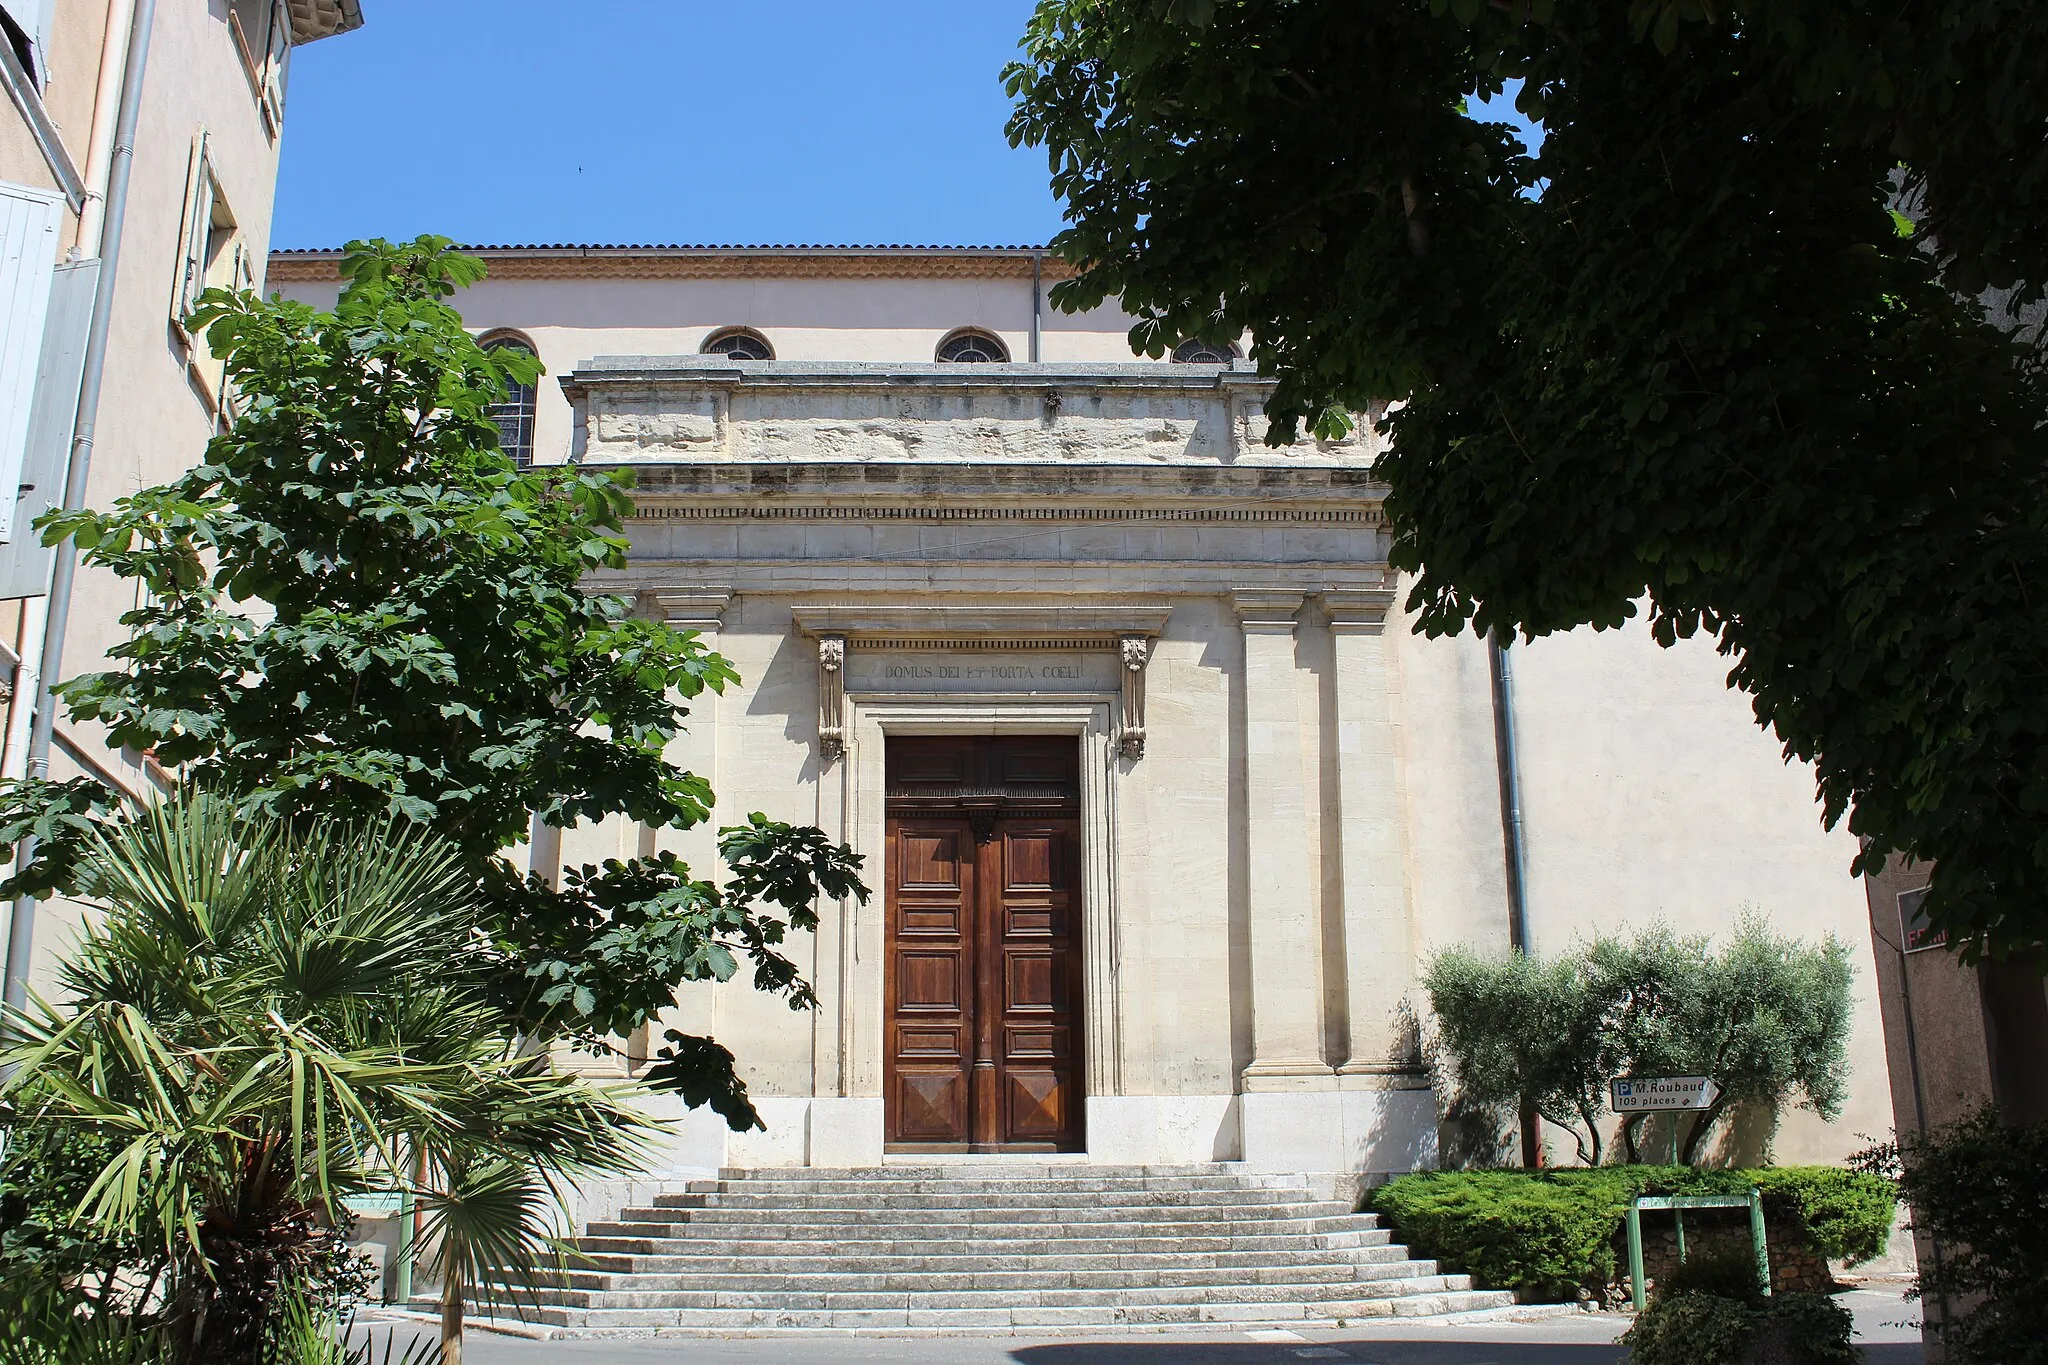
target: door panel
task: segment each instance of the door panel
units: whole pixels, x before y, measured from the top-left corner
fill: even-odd
[[[887,978],[886,1083],[887,1139],[892,1142],[965,1143],[969,1132],[969,1072],[973,1058],[973,842],[964,820],[888,820],[887,889],[890,947]]]
[[[1080,977],[1078,746],[1074,740],[978,738],[891,740],[888,755],[886,1136],[893,1146],[1075,1151],[1081,1147],[1081,1041],[1076,994]]]

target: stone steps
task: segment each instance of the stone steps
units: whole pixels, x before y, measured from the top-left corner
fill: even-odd
[[[1222,1163],[1191,1167],[1104,1167],[1049,1162],[997,1163],[889,1164],[877,1169],[728,1171],[592,1224],[572,1242],[582,1259],[545,1279],[528,1311],[542,1330],[568,1336],[859,1333],[929,1335],[1117,1329],[1148,1331],[1230,1326],[1334,1326],[1376,1317],[1483,1313],[1511,1307],[1513,1296],[1479,1290],[1396,1244],[1375,1217],[1311,1195],[1303,1177],[1239,1172]]]

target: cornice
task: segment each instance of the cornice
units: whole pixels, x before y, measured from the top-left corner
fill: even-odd
[[[1105,646],[1125,637],[1155,638],[1164,628],[1173,606],[1167,601],[1065,606],[1006,606],[970,601],[957,604],[902,606],[855,604],[798,605],[791,612],[798,630],[811,637],[838,636],[852,645],[886,643],[927,648],[1003,647]]]
[[[490,280],[585,280],[589,279],[680,280],[739,278],[817,279],[1031,279],[1035,260],[1041,279],[1051,283],[1074,275],[1071,266],[1036,249],[629,246],[480,247],[463,248],[486,262]],[[326,283],[339,281],[340,251],[274,251],[268,259],[269,283]]]
[[[557,380],[570,400],[581,400],[600,390],[637,398],[650,392],[781,392],[794,390],[879,391],[895,394],[907,390],[1027,390],[1039,394],[1054,417],[1064,405],[1063,395],[1081,396],[1100,391],[1188,393],[1243,392],[1262,400],[1278,382],[1241,361],[1235,366],[1197,365],[1154,361],[952,364],[929,362],[828,361],[740,361],[692,354],[644,356],[597,356]]]
[[[1349,508],[1217,506],[1213,507],[1060,505],[1010,506],[992,505],[900,506],[693,504],[637,504],[627,520],[635,522],[855,522],[896,521],[939,522],[1212,523],[1288,525],[1340,525],[1378,528],[1386,524],[1379,504]]]
[[[631,469],[634,504],[646,519],[696,519],[693,508],[717,509],[717,518],[856,520],[871,517],[942,520],[1059,520],[1089,508],[1087,519],[1115,520],[1168,508],[1377,510],[1386,490],[1367,466],[1285,462],[1284,456],[1272,463],[1091,464],[1051,462],[998,465],[932,461],[686,462],[606,467]]]

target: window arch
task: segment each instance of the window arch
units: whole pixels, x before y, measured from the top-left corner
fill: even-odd
[[[536,392],[533,385],[508,381],[505,399],[488,406],[486,413],[499,428],[501,449],[519,469],[529,468],[533,463]],[[479,343],[486,352],[513,351],[531,355],[538,354],[530,340],[516,332],[500,332],[486,335]]]
[[[936,361],[943,363],[1005,363],[1010,359],[1007,347],[991,333],[978,329],[962,328],[951,333],[941,341],[936,352]]]
[[[1239,357],[1236,345],[1228,343],[1218,344],[1195,339],[1181,341],[1174,349],[1171,358],[1175,363],[1197,364],[1230,365]]]
[[[725,327],[712,332],[700,346],[700,353],[721,355],[734,360],[768,361],[775,359],[773,348],[765,336],[750,327]]]

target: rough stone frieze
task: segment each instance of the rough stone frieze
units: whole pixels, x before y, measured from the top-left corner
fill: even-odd
[[[1271,385],[1255,374],[1190,366],[1101,366],[1057,370],[1011,365],[866,367],[762,363],[681,367],[608,358],[564,380],[564,389],[578,405],[582,429],[578,459],[591,464],[967,464],[991,466],[1108,465],[1329,467],[1368,464],[1373,454],[1369,428],[1332,442],[1305,438],[1279,450],[1265,445],[1264,391]]]

